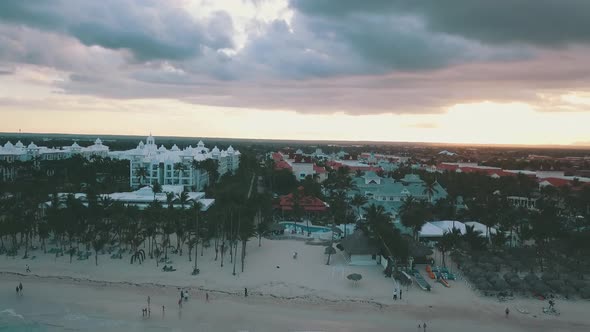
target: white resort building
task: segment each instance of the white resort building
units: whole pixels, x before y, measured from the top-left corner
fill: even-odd
[[[202,190],[209,181],[209,174],[203,169],[195,166],[195,162],[202,162],[208,159],[216,160],[218,164],[218,172],[220,176],[229,172],[233,173],[239,168],[240,152],[229,146],[227,150],[221,150],[215,146],[212,150],[207,149],[203,142],[199,141],[196,147],[189,146],[181,150],[178,146],[174,144],[169,150],[162,145],[158,148],[154,137],[150,135],[147,139],[145,144],[141,140],[135,149],[124,151],[115,151],[108,153],[112,159],[125,159],[130,161],[130,184],[134,189],[147,184],[159,183],[163,185],[180,185],[189,190],[195,191]]]
[[[66,159],[76,155],[80,155],[86,158],[93,156],[107,157],[109,152],[109,147],[103,144],[99,137],[94,141],[94,144],[87,147],[82,147],[75,142],[70,146],[66,146],[58,148],[53,148],[42,146],[38,146],[33,142],[26,146],[20,141],[15,144],[13,144],[9,141],[2,146],[0,144],[0,160],[8,162],[21,161],[21,162],[35,160],[57,160]]]
[[[150,186],[146,186],[132,192],[120,192],[98,195],[99,199],[109,198],[122,203],[127,206],[135,206],[142,210],[146,208],[155,201],[160,204],[164,208],[168,206],[167,195],[171,193],[175,198],[171,205],[176,208],[182,208],[178,198],[184,189],[182,186],[162,186],[162,192],[154,194]],[[216,199],[206,198],[204,192],[187,192],[187,201],[184,205],[185,209],[192,207],[194,201],[201,203],[201,211],[207,211],[214,203]],[[61,202],[65,202],[69,194],[74,196],[74,197],[81,200],[85,205],[88,203],[86,193],[80,193],[70,194],[68,193],[57,193]],[[45,209],[51,206],[51,201],[47,201],[41,206],[43,215],[45,215]]]
[[[38,146],[33,142],[25,146],[20,140],[15,145],[9,141],[0,146],[0,163],[0,177],[0,181],[12,181],[16,176],[16,168],[10,166],[14,162],[24,162],[31,161],[35,162],[61,160],[69,158],[78,155],[88,159],[94,156],[107,157],[109,153],[109,147],[103,144],[98,137],[91,146],[83,147],[75,142],[70,146],[65,146],[57,148],[53,148],[42,146]]]

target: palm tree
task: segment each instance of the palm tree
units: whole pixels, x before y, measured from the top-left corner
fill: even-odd
[[[479,251],[484,249],[486,245],[486,244],[481,232],[475,230],[475,226],[466,226],[466,231],[464,235],[462,236],[462,240],[467,244],[472,251]]]
[[[137,169],[136,175],[139,180],[141,187],[143,184],[143,180],[144,180],[149,176],[148,171],[146,167],[141,167]]]
[[[176,196],[176,200],[180,205],[182,210],[184,210],[186,204],[188,204],[190,199],[189,195],[187,191],[184,191],[182,192]]]
[[[453,249],[456,245],[462,233],[457,229],[453,228],[452,232],[445,232],[440,240],[435,247],[440,251],[442,259],[442,263],[445,268],[446,264],[445,257],[447,252]]]
[[[359,194],[355,194],[351,201],[351,205],[355,206],[357,208],[358,218],[360,221],[361,217],[361,207],[365,205],[368,201],[368,200],[366,197],[366,196]]]
[[[138,249],[140,250],[135,251],[133,255],[131,257],[131,264],[133,264],[136,260],[141,266],[141,264],[145,259],[145,251],[142,249]]]
[[[194,272],[195,274],[198,273],[197,261],[198,257],[197,252],[199,237],[199,225],[201,210],[203,208],[203,204],[199,201],[194,201],[192,204],[192,208],[195,218],[195,256],[194,263],[195,261]]]
[[[413,231],[414,240],[418,240],[418,236],[420,231],[426,222],[429,215],[428,203],[422,200],[416,201],[412,196],[408,196],[403,202],[400,208],[400,217],[402,225],[409,228]]]
[[[162,191],[162,186],[157,180],[152,186],[152,190],[154,197],[154,201],[156,201],[156,194],[161,193]]]
[[[167,192],[166,195],[166,200],[167,206],[169,210],[173,209],[175,200],[175,194],[172,192]]]
[[[92,241],[92,246],[95,252],[95,265],[98,266],[98,252],[102,250],[108,241],[108,232],[103,232],[105,233],[98,234]]]
[[[426,194],[428,198],[428,202],[432,203],[432,198],[435,193],[438,193],[437,184],[438,184],[436,180],[432,180],[434,181],[429,181],[425,183],[424,187],[423,194]]]

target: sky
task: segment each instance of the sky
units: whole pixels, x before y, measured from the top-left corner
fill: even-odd
[[[87,0],[1,0],[0,5],[0,132],[83,133],[171,136],[370,141],[396,141],[491,144],[537,144],[590,145],[590,0],[421,0]]]

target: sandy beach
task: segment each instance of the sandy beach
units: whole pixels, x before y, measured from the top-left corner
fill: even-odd
[[[451,282],[451,289],[434,282],[432,292],[425,292],[414,286],[404,289],[402,301],[392,299],[393,286],[391,280],[384,277],[379,266],[351,267],[346,265],[340,253],[335,255],[330,266],[325,265],[326,259],[321,246],[305,245],[302,241],[264,240],[261,248],[255,240],[248,243],[245,271],[233,277],[229,256],[225,257],[224,268],[214,258],[214,250],[209,248],[199,260],[200,276],[190,275],[194,263],[190,263],[187,256],[171,255],[176,272],[163,272],[149,259],[141,265],[129,263],[128,255],[121,260],[110,259],[108,255],[99,255],[99,265],[95,266],[94,259],[69,263],[69,256],[58,257],[37,251],[34,261],[0,256],[0,317],[21,315],[23,320],[39,323],[48,329],[144,330],[250,331],[370,331],[401,330],[416,331],[419,323],[427,321],[429,331],[493,331],[581,331],[590,329],[590,302],[559,300],[557,305],[562,315],[557,317],[543,314],[542,308],[547,302],[523,298],[502,302],[492,298],[486,298],[471,290],[463,280]],[[178,309],[179,287],[190,289],[190,299]],[[151,319],[142,318],[141,309],[147,306],[147,296],[152,297]],[[363,278],[356,286],[344,277],[351,273],[360,273]],[[15,286],[21,281],[25,287],[22,297],[15,294]],[[506,306],[512,311],[509,318],[503,317]],[[520,314],[516,308],[526,309],[530,314]],[[30,265],[31,273],[25,273],[25,263]],[[249,296],[244,299],[243,288],[248,288]],[[210,294],[210,303],[205,302],[205,292]],[[298,251],[298,259],[294,260],[290,254]],[[166,306],[166,315],[162,317],[162,305]],[[236,270],[240,271],[239,261]]]

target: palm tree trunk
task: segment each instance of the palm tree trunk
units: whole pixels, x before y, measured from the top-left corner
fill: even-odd
[[[242,241],[242,245],[241,262],[241,271],[243,274],[244,270],[244,267],[246,251],[246,241]]]
[[[27,233],[25,237],[26,238],[25,245],[25,253],[24,257],[27,258],[28,258],[28,242],[29,238]]]
[[[235,249],[233,271],[233,275],[236,275],[235,269],[236,270],[237,257],[238,243],[238,239],[237,239],[240,229],[240,216],[238,216],[238,225],[235,238]]]
[[[218,246],[219,240],[217,236],[216,236],[214,241],[215,253],[215,257],[214,261],[217,261],[218,257],[219,248]]]

